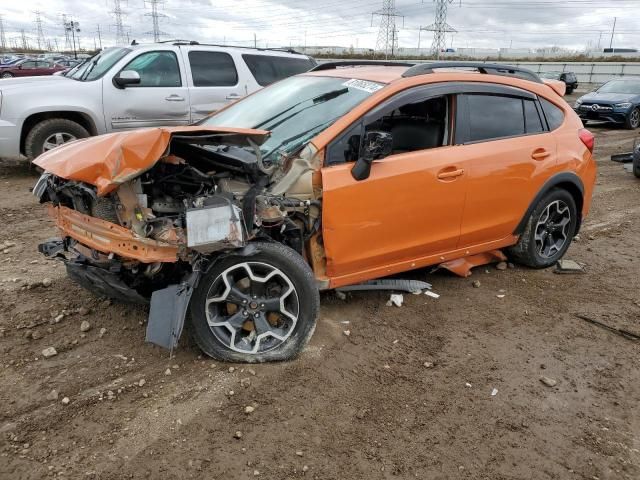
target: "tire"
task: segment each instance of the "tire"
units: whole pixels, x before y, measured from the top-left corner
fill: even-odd
[[[218,360],[242,363],[258,363],[293,359],[301,352],[313,333],[319,310],[320,299],[314,276],[309,266],[297,252],[281,244],[275,243],[253,243],[258,250],[255,254],[247,256],[233,253],[221,259],[202,277],[190,302],[190,330],[194,341],[205,354]],[[256,278],[270,278],[270,281],[249,281],[247,266]],[[219,299],[214,301],[207,307],[207,299]],[[230,290],[227,284],[235,286],[235,290]],[[269,310],[269,301],[274,309]]]
[[[574,90],[574,88],[569,86],[567,86],[566,89],[565,94],[568,95],[572,94]]]
[[[630,130],[634,130],[640,126],[640,108],[634,108],[625,119],[624,127]]]
[[[59,142],[55,140],[56,146],[75,139],[86,138],[90,136],[89,132],[81,125],[71,120],[60,118],[54,118],[41,121],[32,128],[27,135],[25,141],[25,153],[28,158],[34,159],[50,148],[45,148],[45,142],[54,145],[52,139],[63,139]]]
[[[576,232],[577,220],[577,210],[575,200],[569,192],[563,189],[553,189],[542,198],[535,207],[527,220],[524,231],[515,246],[511,247],[508,251],[509,256],[518,263],[537,269],[546,268],[555,264],[566,252]],[[545,224],[544,220],[549,211],[552,215],[547,219],[551,221],[551,225]],[[546,245],[550,245],[556,238],[555,247],[542,250]],[[549,227],[552,233],[545,233]],[[563,236],[563,244],[558,245]],[[561,211],[562,221],[558,220]],[[565,224],[567,211],[569,216]]]
[[[1,78],[12,78],[15,76],[12,73],[8,72],[4,72],[0,77]]]
[[[632,171],[636,178],[640,178],[640,152],[634,152],[632,164]]]

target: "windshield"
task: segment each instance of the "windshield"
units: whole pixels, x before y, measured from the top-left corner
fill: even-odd
[[[260,147],[265,159],[273,161],[272,156],[291,154],[379,89],[383,88],[383,84],[362,80],[326,77],[306,76],[296,76],[278,82],[202,121],[202,125],[258,129],[271,131],[271,136]]]
[[[81,81],[90,81],[95,80],[103,76],[111,67],[128,53],[132,50],[125,48],[107,48],[98,54],[83,63],[74,71],[67,75],[70,78]]]
[[[640,80],[613,80],[605,84],[596,91],[599,93],[608,93],[631,94],[640,94]]]
[[[540,76],[543,78],[550,79],[554,79],[556,80],[560,78],[560,72],[545,72],[540,74]]]

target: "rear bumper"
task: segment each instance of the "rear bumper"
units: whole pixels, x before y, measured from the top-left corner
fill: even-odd
[[[48,212],[63,235],[70,237],[87,246],[105,254],[114,254],[126,259],[136,260],[142,263],[171,262],[176,262],[178,258],[179,248],[175,245],[137,236],[134,232],[128,229],[95,217],[88,216],[67,207],[48,205]]]

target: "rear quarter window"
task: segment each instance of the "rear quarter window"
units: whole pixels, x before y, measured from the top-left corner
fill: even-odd
[[[188,53],[189,63],[191,68],[193,83],[195,87],[211,87],[234,86],[238,83],[238,76],[235,64],[233,58],[227,53],[222,52],[200,51],[191,51]]]
[[[563,110],[547,100],[541,97],[540,98],[540,103],[548,124],[550,130],[554,130],[560,127],[564,121],[564,114]]]
[[[291,76],[306,72],[315,66],[314,62],[310,59],[304,58],[285,57],[253,54],[243,54],[242,57],[254,77],[259,85],[265,86]]]
[[[516,136],[525,134],[525,125],[522,99],[513,97],[493,95],[473,94],[468,96],[469,118],[469,141],[474,142]]]

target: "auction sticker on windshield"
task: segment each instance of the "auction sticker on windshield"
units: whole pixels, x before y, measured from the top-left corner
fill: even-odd
[[[356,79],[351,79],[341,84],[344,86],[368,92],[369,93],[373,93],[379,89],[383,88],[383,85],[377,83],[364,80]]]

